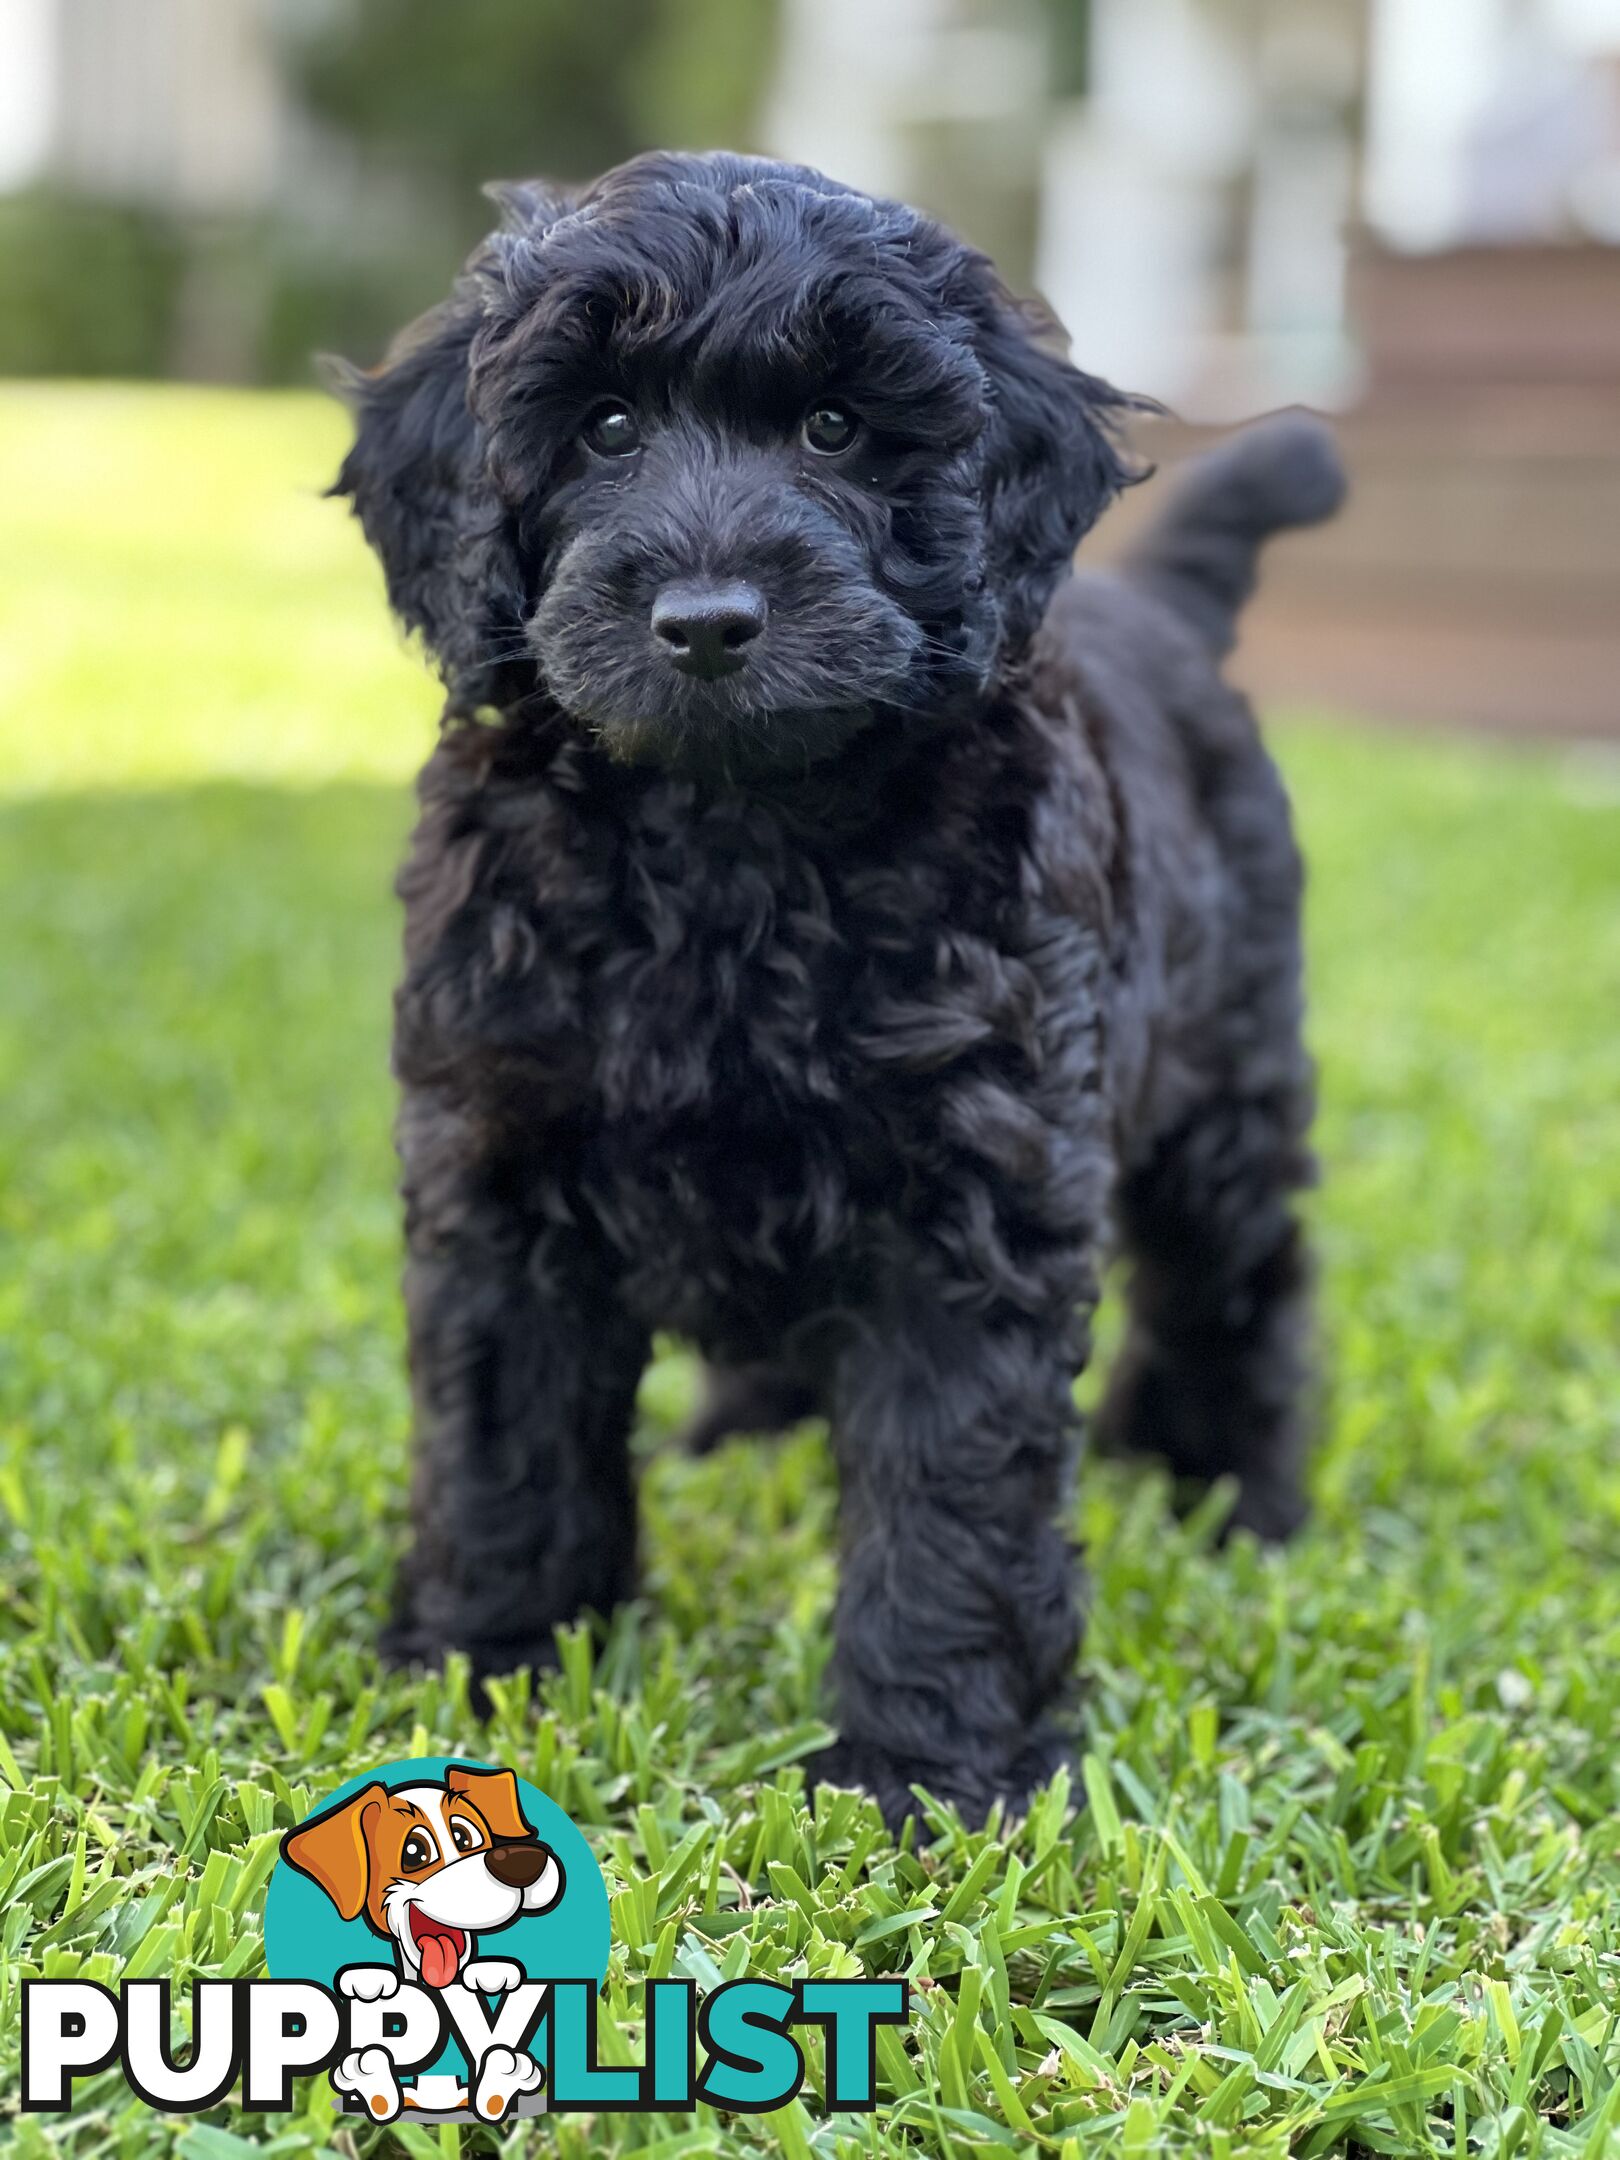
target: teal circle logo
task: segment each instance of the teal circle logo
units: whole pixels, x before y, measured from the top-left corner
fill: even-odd
[[[610,1942],[610,1906],[601,1873],[584,1837],[555,1801],[507,1768],[458,1757],[421,1757],[381,1766],[341,1784],[284,1837],[267,1893],[264,1923],[266,1963],[272,1979],[312,1981],[342,1997],[376,2037],[333,2066],[332,2077],[348,2109],[374,2120],[490,2121],[543,2106],[538,2062],[528,2053],[537,1983],[586,1981],[599,1990],[606,1976]],[[407,2075],[396,2075],[384,2041],[436,2009],[445,2038],[440,2051]]]

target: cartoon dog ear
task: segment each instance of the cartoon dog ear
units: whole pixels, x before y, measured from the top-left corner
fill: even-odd
[[[990,576],[1003,607],[1005,643],[1017,649],[1031,637],[1086,531],[1121,488],[1137,478],[1116,436],[1125,412],[1152,409],[1149,401],[1132,397],[1075,368],[1064,354],[1062,331],[1042,304],[1015,300],[983,257],[974,257],[968,293],[959,299],[974,326],[974,344],[988,379],[991,417],[984,447],[981,483],[986,511]]]
[[[283,1838],[280,1851],[289,1864],[310,1877],[326,1893],[345,1921],[356,1918],[364,1907],[369,1886],[370,1862],[367,1834],[370,1820],[387,1798],[385,1789],[375,1782],[340,1805],[304,1822]]]
[[[530,1840],[537,1834],[523,1816],[515,1775],[509,1769],[483,1770],[453,1764],[446,1770],[445,1781],[448,1791],[470,1800],[496,1840]]]

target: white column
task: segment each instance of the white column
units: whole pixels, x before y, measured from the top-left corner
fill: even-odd
[[[1218,313],[1216,270],[1228,208],[1226,189],[1244,164],[1254,122],[1254,92],[1241,49],[1202,0],[1095,0],[1090,95],[1055,127],[1047,149],[1037,281],[1071,331],[1082,364],[1125,386],[1179,403],[1200,374]]]
[[[0,191],[21,187],[41,176],[49,161],[54,139],[53,114],[57,95],[54,0],[4,0],[0,7]]]
[[[1455,237],[1463,215],[1464,161],[1468,131],[1496,84],[1513,23],[1513,0],[1375,0],[1370,53],[1364,205],[1368,220],[1381,235],[1400,248],[1421,249],[1443,246]]]

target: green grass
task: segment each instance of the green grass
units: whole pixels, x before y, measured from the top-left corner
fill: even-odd
[[[647,1595],[601,1647],[573,1637],[562,1670],[475,1721],[460,1676],[412,1684],[380,1674],[370,1650],[400,1537],[405,1425],[385,1040],[397,925],[387,891],[432,698],[384,625],[376,582],[339,510],[305,497],[329,472],[342,425],[309,401],[101,392],[20,393],[0,402],[1,602],[0,1059],[0,2096],[13,2096],[19,1976],[253,1973],[274,1838],[312,1797],[372,1761],[456,1747],[535,1774],[589,1832],[616,1898],[609,2012],[631,2048],[645,1975],[909,1973],[918,1988],[912,2036],[883,2048],[879,2123],[825,2120],[813,2096],[768,2119],[574,2118],[532,2139],[563,2155],[815,2153],[1598,2154],[1620,2145],[1620,800],[1600,764],[1280,724],[1312,863],[1313,1035],[1322,1061],[1324,1424],[1314,1524],[1285,1556],[1212,1551],[1203,1526],[1174,1524],[1158,1478],[1099,1466],[1079,1507],[1094,1578],[1083,1786],[1053,1788],[1022,1825],[893,1848],[863,1801],[804,1803],[795,1759],[817,1738],[834,1489],[817,1435],[692,1465],[656,1450],[691,1381],[671,1355],[646,1388]],[[379,2135],[333,2120],[319,2080],[295,2117],[166,2121],[103,2077],[74,2116],[0,2124],[24,2153],[231,2155],[373,2150]],[[420,2160],[457,2144],[412,2132]]]
[[[193,781],[204,774],[304,781],[342,775],[405,779],[426,752],[436,706],[431,682],[379,616],[376,575],[344,507],[321,500],[342,456],[348,424],[335,403],[313,397],[244,398],[227,392],[98,385],[71,389],[0,385],[0,725],[5,731],[0,780],[9,790]]]

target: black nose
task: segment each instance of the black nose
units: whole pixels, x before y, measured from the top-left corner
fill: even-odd
[[[739,670],[746,662],[746,649],[764,630],[767,612],[764,597],[756,588],[742,581],[714,582],[704,580],[672,584],[659,593],[652,609],[651,625],[654,636],[663,643],[673,664],[681,671],[708,681]]]

